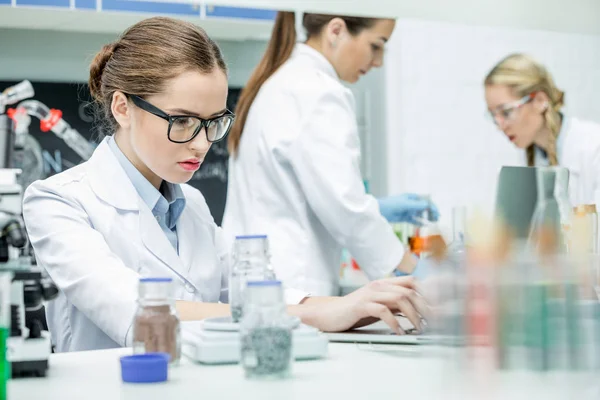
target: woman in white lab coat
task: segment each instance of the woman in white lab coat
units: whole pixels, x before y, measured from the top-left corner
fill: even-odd
[[[185,184],[199,167],[213,142],[225,138],[233,121],[233,114],[226,109],[227,85],[226,67],[218,46],[196,25],[172,19],[156,17],[142,21],[131,27],[114,43],[104,46],[91,63],[89,85],[110,134],[98,147],[89,161],[43,181],[37,181],[27,189],[24,199],[24,219],[39,265],[45,268],[60,290],[59,297],[47,305],[48,322],[57,351],[89,350],[131,345],[133,317],[136,309],[137,287],[140,277],[172,277],[176,286],[176,308],[182,320],[228,315],[227,291],[230,244],[215,224],[201,192]],[[381,317],[396,331],[401,332],[392,313],[401,310],[419,325],[418,310],[423,311],[423,301],[416,293],[409,278],[381,280],[345,298],[308,298],[304,292],[288,289],[285,296],[291,313],[297,315],[305,322],[327,331],[342,330]]]
[[[280,12],[277,16],[271,39],[266,52],[241,95],[236,111],[237,121],[229,137],[230,162],[227,200],[222,227],[233,234],[265,233],[269,236],[273,267],[281,281],[319,296],[339,293],[339,272],[342,248],[346,248],[371,279],[381,278],[396,271],[404,274],[413,272],[416,262],[403,248],[383,214],[391,221],[411,221],[418,212],[434,206],[414,195],[397,196],[378,200],[366,193],[359,168],[360,149],[354,99],[350,90],[341,81],[353,83],[372,68],[382,66],[384,47],[395,26],[395,20],[304,14],[302,24],[308,35],[306,43],[297,43],[295,15],[288,12]]]
[[[581,120],[563,113],[564,93],[557,88],[552,77],[545,67],[525,54],[513,54],[500,61],[490,72],[485,79],[485,96],[489,112],[493,120],[515,146],[526,150],[527,164],[531,166],[538,165],[559,165],[565,167],[570,171],[569,192],[570,201],[573,206],[584,204],[593,204],[600,200],[600,124]]]

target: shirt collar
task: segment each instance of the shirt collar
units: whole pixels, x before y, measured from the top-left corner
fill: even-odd
[[[180,185],[163,181],[162,191],[164,195],[151,184],[121,151],[113,137],[109,137],[107,141],[109,146],[123,169],[129,178],[137,192],[147,206],[152,210],[164,214],[171,210],[170,226],[174,227],[185,206],[185,198]]]
[[[333,66],[327,59],[323,54],[306,44],[302,43],[297,43],[292,54],[292,58],[305,61],[316,67],[320,70],[324,72],[339,81],[338,75]]]

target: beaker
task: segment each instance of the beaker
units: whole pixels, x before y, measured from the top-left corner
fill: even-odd
[[[542,253],[546,254],[558,252],[566,252],[568,249],[568,234],[570,229],[571,219],[571,207],[567,199],[563,194],[565,190],[565,169],[560,167],[539,167],[536,171],[537,197],[537,202],[531,223],[530,233],[528,239],[528,246]]]

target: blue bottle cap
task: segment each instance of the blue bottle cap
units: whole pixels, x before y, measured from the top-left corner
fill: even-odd
[[[172,282],[172,278],[168,277],[148,277],[144,278],[140,278],[139,281],[143,283],[153,282],[157,283],[161,283]]]
[[[247,282],[247,286],[255,287],[258,286],[281,286],[283,282],[276,280],[264,280],[262,281],[249,281]]]
[[[260,234],[258,235],[244,235],[236,236],[235,239],[238,240],[257,239],[266,239],[267,237],[267,235]]]
[[[170,359],[170,355],[166,353],[147,353],[120,357],[122,377],[123,382],[132,383],[154,383],[167,381],[168,373],[168,364]]]

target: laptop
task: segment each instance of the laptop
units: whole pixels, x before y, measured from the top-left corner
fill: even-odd
[[[339,333],[325,333],[330,342],[355,343],[386,344],[421,345],[426,344],[443,344],[448,342],[452,338],[442,335],[436,335],[425,333],[414,333],[414,327],[410,321],[406,318],[398,315],[397,319],[403,329],[407,333],[403,335],[399,335],[395,333],[382,321],[363,327]]]
[[[526,239],[529,235],[531,224],[538,198],[536,172],[538,167],[525,167],[503,166],[500,172],[497,187],[495,207],[495,211],[496,215],[502,218],[513,231],[517,238]],[[568,190],[569,171],[565,168],[561,168],[565,175],[564,190]]]

